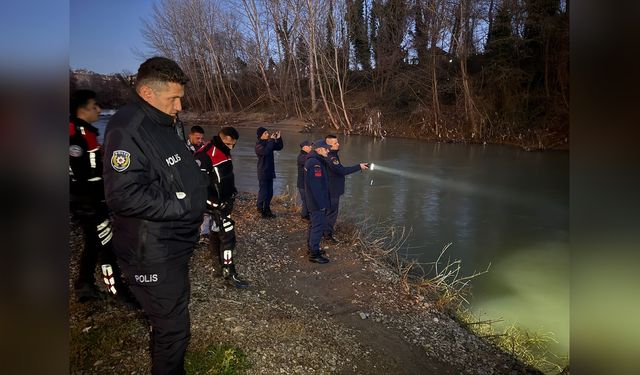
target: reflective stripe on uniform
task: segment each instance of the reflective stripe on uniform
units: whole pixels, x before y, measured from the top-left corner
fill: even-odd
[[[111,240],[112,236],[112,232],[110,232],[108,236],[104,239],[101,242],[101,244],[104,246],[105,245]]]
[[[97,230],[100,231],[109,225],[109,220],[105,220],[97,226]]]

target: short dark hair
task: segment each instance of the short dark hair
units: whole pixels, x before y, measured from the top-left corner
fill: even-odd
[[[229,126],[225,127],[224,127],[219,131],[218,135],[220,136],[225,135],[223,136],[228,136],[236,140],[240,139],[239,138],[239,134],[237,130],[233,127]]]
[[[96,94],[94,91],[86,89],[80,89],[73,92],[70,96],[70,116],[76,118],[78,109],[87,105],[91,99],[96,99]]]
[[[136,90],[142,85],[151,85],[159,83],[178,83],[184,86],[189,80],[187,76],[176,62],[170,59],[163,57],[152,57],[141,64],[138,70],[136,80]]]
[[[191,126],[190,133],[198,133],[203,134],[205,133],[203,128],[202,127],[198,125]]]
[[[337,139],[337,136],[333,134],[329,134],[325,136],[325,142],[328,139]]]

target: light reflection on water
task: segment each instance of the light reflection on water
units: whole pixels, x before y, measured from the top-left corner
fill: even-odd
[[[406,255],[426,263],[434,261],[447,243],[453,242],[448,251],[448,258],[462,260],[464,276],[485,269],[490,262],[491,270],[473,281],[472,308],[485,319],[504,319],[505,324],[516,323],[533,331],[553,332],[559,343],[553,347],[556,354],[567,355],[569,346],[568,183],[568,152],[525,152],[512,147],[430,143],[403,139],[373,139],[369,137],[340,137],[342,162],[347,166],[362,162],[376,162],[376,170],[356,173],[347,177],[346,191],[341,201],[341,217],[360,219],[367,217],[412,229],[412,235],[406,243]],[[275,153],[277,177],[274,183],[274,194],[282,194],[287,188],[295,189],[297,174],[296,158],[299,151],[298,145],[303,139],[316,140],[324,135],[283,132],[284,150]],[[255,129],[240,129],[240,138],[233,154],[236,182],[240,191],[257,192],[255,144]],[[205,126],[207,140],[219,128]],[[393,170],[394,174],[378,169],[378,165]]]

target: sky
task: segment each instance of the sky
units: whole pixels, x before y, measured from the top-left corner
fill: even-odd
[[[119,73],[125,70],[135,73],[142,60],[136,55],[135,50],[148,52],[148,48],[145,43],[141,33],[142,19],[150,20],[153,3],[159,1],[147,0],[71,0],[69,4],[70,9],[69,36],[69,64],[72,69],[85,69],[104,74]]]

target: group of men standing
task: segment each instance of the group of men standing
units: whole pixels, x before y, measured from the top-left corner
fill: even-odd
[[[344,194],[345,182],[345,176],[369,168],[368,163],[362,163],[347,167],[342,165],[338,153],[340,146],[338,139],[335,135],[327,135],[324,139],[313,142],[304,141],[300,144],[301,150],[297,158],[298,170],[298,178],[297,185],[302,201],[302,209],[301,214],[303,218],[310,219],[308,238],[309,261],[322,264],[330,262],[320,245],[322,238],[336,245],[338,241],[333,235],[339,208],[340,196]]]
[[[190,337],[190,319],[188,307],[190,295],[189,264],[205,213],[210,217],[208,238],[212,258],[219,263],[220,275],[232,286],[245,289],[249,284],[238,276],[233,260],[236,244],[235,223],[231,217],[237,192],[235,182],[231,152],[240,136],[234,127],[223,127],[209,142],[203,143],[204,130],[197,126],[191,129],[187,144],[176,135],[177,113],[182,110],[182,99],[188,78],[175,61],[162,57],[153,57],[141,64],[137,73],[134,101],[121,108],[108,122],[103,148],[97,141],[98,130],[90,123],[97,121],[100,110],[93,91],[78,90],[71,96],[70,147],[70,176],[72,213],[80,221],[86,243],[81,256],[79,276],[75,283],[76,295],[81,301],[97,297],[94,273],[98,259],[108,288],[113,294],[132,295],[143,311],[151,327],[152,374],[183,374],[184,357]],[[301,145],[305,157],[298,157],[299,166],[303,162],[302,184],[297,180],[303,202],[302,216],[310,218],[309,241],[310,262],[327,263],[328,259],[320,252],[321,237],[336,243],[333,233],[340,197],[344,192],[344,176],[369,167],[364,163],[350,167],[343,167],[338,156],[339,144],[336,136],[330,135],[323,140]],[[270,207],[275,175],[274,151],[283,150],[283,142],[279,131],[271,133],[267,128],[258,128],[255,150],[258,160],[259,193],[256,208],[265,219],[275,217]]]

